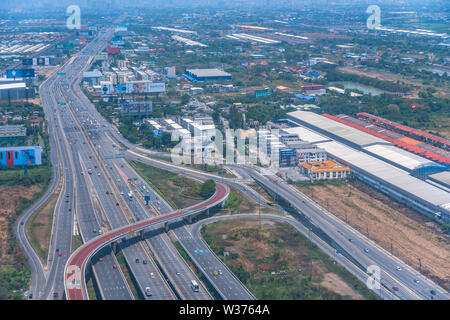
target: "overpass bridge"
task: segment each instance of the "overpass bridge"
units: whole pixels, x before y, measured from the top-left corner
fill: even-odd
[[[65,279],[64,283],[65,293],[68,300],[81,300],[88,299],[85,277],[86,268],[90,260],[94,254],[107,245],[122,239],[131,234],[137,233],[151,226],[162,224],[168,225],[169,222],[208,210],[216,206],[224,204],[227,199],[229,194],[229,190],[228,186],[216,182],[216,191],[212,197],[200,203],[184,209],[178,210],[170,214],[153,218],[115,229],[93,239],[77,249],[69,258],[66,264],[64,274]]]

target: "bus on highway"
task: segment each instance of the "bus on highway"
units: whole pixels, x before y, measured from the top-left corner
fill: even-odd
[[[198,283],[194,280],[191,280],[191,287],[194,292],[198,292],[199,291],[199,287]]]

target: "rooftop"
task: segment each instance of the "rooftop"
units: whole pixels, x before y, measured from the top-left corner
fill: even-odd
[[[232,75],[228,73],[218,69],[213,68],[211,69],[186,69],[186,71],[195,75],[198,77],[221,77],[230,76]]]

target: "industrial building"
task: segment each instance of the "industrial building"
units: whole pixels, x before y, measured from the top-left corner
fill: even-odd
[[[4,126],[0,126],[0,138],[18,137],[25,136],[27,131],[25,126],[23,125],[2,125]]]
[[[362,113],[358,113],[357,115],[359,119],[364,119],[372,123],[399,133],[419,140],[429,144],[434,145],[445,150],[450,150],[450,140],[440,137],[403,125],[369,114],[364,112]]]
[[[232,76],[228,73],[218,69],[186,69],[183,75],[188,79],[192,81],[201,81],[222,80],[232,80]]]
[[[24,82],[19,82],[21,83],[0,84],[0,101],[9,101],[33,99],[35,98],[35,93],[34,89],[28,88]]]
[[[41,146],[21,146],[19,147],[12,147],[0,148],[0,166],[9,166],[32,165],[42,165],[41,152]]]
[[[303,139],[308,141],[327,151],[329,157],[347,166],[362,180],[383,192],[423,212],[430,217],[445,222],[450,222],[450,193],[444,187],[413,176],[417,169],[426,166],[434,166],[438,164],[395,147],[391,143],[325,117],[311,112],[303,111],[288,112],[287,117],[295,127],[284,130],[290,133],[296,133]]]
[[[450,167],[450,152],[441,148],[437,147],[416,139],[390,130],[386,128],[387,126],[382,127],[375,124],[371,121],[356,119],[346,115],[331,116],[331,115],[324,114],[324,116],[375,136],[390,142],[398,147],[424,157],[430,160],[439,162]],[[433,142],[445,148],[449,145],[449,140],[424,133],[428,137],[439,139]],[[411,128],[408,132],[408,135],[414,134],[419,131]],[[390,126],[390,128],[397,128],[394,126]],[[401,128],[406,126],[399,125]]]
[[[323,95],[326,94],[326,90],[324,86],[322,85],[306,85],[301,87],[302,91],[303,94],[311,96]]]

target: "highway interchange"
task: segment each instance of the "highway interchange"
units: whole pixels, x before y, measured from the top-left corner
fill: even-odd
[[[126,141],[116,129],[102,117],[81,90],[79,85],[82,72],[89,68],[93,56],[105,48],[113,33],[110,29],[100,33],[97,39],[89,44],[57,71],[65,76],[54,74],[40,86],[40,95],[49,129],[51,151],[50,156],[53,167],[53,178],[47,193],[21,216],[16,225],[16,232],[30,262],[32,273],[31,293],[34,299],[50,299],[64,297],[68,263],[73,254],[73,233],[79,233],[85,244],[93,242],[110,232],[138,223],[164,218],[176,211],[146,181],[135,172],[125,159],[133,159],[198,180],[209,178],[240,190],[250,199],[265,206],[267,200],[238,179],[230,179],[174,165],[154,158],[155,152],[140,148]],[[223,263],[209,249],[199,235],[199,228],[203,222],[191,225],[178,218],[171,222],[169,234],[165,232],[160,225],[151,225],[139,236],[124,236],[117,242],[141,292],[135,296],[128,284],[115,254],[116,246],[98,245],[93,252],[90,261],[86,266],[94,275],[103,299],[107,300],[154,299],[212,299],[210,293],[201,285],[198,292],[194,292],[190,286],[191,279],[202,283],[186,263],[173,244],[171,238],[177,239],[198,269],[223,299],[254,299],[254,297]],[[308,218],[312,224],[334,240],[334,247],[312,232],[312,241],[363,282],[367,279],[366,267],[376,264],[382,268],[382,289],[378,293],[385,299],[431,299],[430,290],[436,290],[435,299],[449,299],[444,290],[340,220],[299,192],[276,177],[262,174],[256,167],[228,166],[246,180],[253,179],[285,201],[299,214]],[[31,214],[45,202],[58,188],[60,192],[55,211],[52,234],[47,265],[43,265],[26,238],[24,225]],[[267,216],[273,219],[290,223],[304,234],[311,234],[305,226],[295,219],[288,217],[284,216]],[[150,206],[146,206],[143,198],[144,194],[150,194]],[[334,254],[337,248],[343,249],[347,256]],[[144,295],[146,286],[151,286],[151,296]],[[135,197],[130,201],[126,196],[131,189]],[[216,221],[228,217],[215,217],[205,221]],[[219,276],[213,276],[213,271],[219,270]],[[137,183],[128,184],[130,178]],[[81,287],[85,287],[85,283],[77,283]]]

